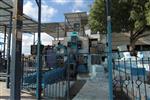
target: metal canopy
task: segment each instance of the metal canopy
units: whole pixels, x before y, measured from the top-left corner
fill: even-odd
[[[80,28],[79,32],[80,34],[84,34],[84,27],[87,23],[88,21],[88,17],[86,12],[80,12],[76,13],[65,13],[64,16],[65,16],[65,20],[64,22],[48,23],[43,23],[41,26],[41,31],[46,33],[56,38],[57,37],[64,37],[66,36],[66,32],[69,32],[74,31],[74,23],[78,23],[80,24]],[[3,32],[4,25],[8,26],[6,27],[8,28],[13,26],[9,26],[9,24],[12,11],[13,13],[13,8],[12,4],[13,4],[12,0],[0,0],[0,32]],[[28,16],[24,14],[23,17],[23,32],[26,33],[33,33],[37,32],[38,28],[38,23],[34,20]]]
[[[4,31],[3,30],[3,26],[6,25],[7,27],[8,28],[13,26],[9,26],[10,16],[11,18],[11,13],[13,12],[13,8],[12,4],[13,4],[12,0],[0,0],[0,32]],[[24,33],[29,32],[37,32],[37,22],[36,21],[32,19],[28,16],[24,14],[23,17],[23,31]]]
[[[66,13],[64,14],[65,18],[65,22],[48,23],[44,23],[43,25],[45,28],[44,32],[45,32],[50,35],[54,37],[64,37],[66,36],[66,32],[70,32],[74,31],[74,25],[75,23],[79,23],[80,25],[79,31],[80,35],[83,35],[84,33],[84,26],[87,25],[88,20],[88,16],[86,12],[79,12],[77,13]]]
[[[65,35],[65,23],[63,22],[57,22],[55,23],[44,23],[43,26],[45,26],[44,32],[45,32],[53,37],[57,38],[60,37],[64,37]]]

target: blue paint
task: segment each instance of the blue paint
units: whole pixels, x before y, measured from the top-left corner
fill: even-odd
[[[112,77],[112,35],[111,20],[110,10],[111,6],[110,8],[111,0],[107,0],[105,1],[106,7],[107,21],[107,35],[108,39],[107,37],[108,41],[107,39],[108,45],[108,49],[107,47],[108,51],[108,64],[109,78],[109,100],[113,100],[113,85],[112,87],[113,83],[112,80],[113,82]]]
[[[87,73],[88,71],[87,66],[85,65],[79,65],[77,68],[77,72],[80,73]]]
[[[55,67],[57,68],[46,72],[43,72],[42,75],[42,84],[46,85],[49,84],[53,84],[59,81],[62,81],[66,79],[66,67],[60,68]],[[30,75],[24,78],[24,82],[26,85],[35,84],[36,82],[37,73],[35,72]],[[88,70],[87,71],[87,66],[83,65],[79,65],[81,66],[78,66],[77,72],[82,73],[83,72],[87,72]]]
[[[49,84],[53,84],[59,81],[61,81],[65,79],[65,68],[58,68],[52,71],[45,72],[43,75],[43,80],[42,80],[45,85]]]
[[[5,43],[1,42],[0,41],[0,45],[3,45]]]
[[[109,100],[113,100],[113,88],[112,83],[113,85],[112,80],[113,82],[112,77],[112,39],[111,26],[111,19],[109,20],[108,20],[107,24],[108,22],[107,29],[108,34],[107,32],[108,36],[108,62],[109,76]],[[109,17],[110,17],[110,16],[109,15]]]
[[[145,68],[131,68],[131,75],[136,76],[141,75],[145,76],[146,70],[145,72]]]
[[[64,80],[65,78],[65,68],[56,68],[58,69],[51,70],[43,73],[42,76],[42,84],[44,84],[44,85],[56,83],[58,81]],[[36,82],[36,78],[37,74],[35,71],[33,74],[28,76],[24,78],[24,82],[26,85],[35,84]]]

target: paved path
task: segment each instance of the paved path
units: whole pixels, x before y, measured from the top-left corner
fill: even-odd
[[[108,79],[106,74],[105,74],[102,66],[95,66],[96,70],[96,72],[95,76],[92,77],[92,79],[88,79],[84,86],[82,88],[79,92],[74,98],[73,100],[108,100]],[[10,97],[10,89],[6,89],[6,83],[4,82],[0,82],[0,100],[10,100],[9,95]],[[22,93],[22,99],[20,100],[37,100],[34,97],[28,94]]]
[[[97,66],[96,64],[95,68],[96,66],[96,76],[91,79],[87,80],[87,81],[80,91],[74,98],[73,100],[108,100],[108,79],[106,74],[105,74],[102,66]]]
[[[0,80],[0,100],[10,100],[10,89],[7,89],[6,86],[6,82],[1,82]],[[34,97],[28,94],[24,93],[22,93],[21,98],[21,100],[36,100]]]

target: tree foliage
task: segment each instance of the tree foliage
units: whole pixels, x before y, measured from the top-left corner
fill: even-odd
[[[150,0],[111,0],[111,7],[112,25],[112,31],[115,32],[129,32],[131,37],[130,38],[130,42],[133,47],[135,43],[139,38],[149,35],[150,34],[143,34],[144,32],[145,31],[149,29],[150,23]],[[98,31],[101,33],[106,33],[106,17],[105,4],[105,0],[95,0],[95,1],[90,11],[89,18],[89,25],[91,28],[91,30],[96,32]]]
[[[92,30],[92,31],[97,32],[98,31],[102,33],[105,32],[106,21],[103,21],[106,19],[105,15],[106,17],[105,10],[105,5],[103,0],[95,0],[95,1],[90,12],[89,20],[89,24]]]

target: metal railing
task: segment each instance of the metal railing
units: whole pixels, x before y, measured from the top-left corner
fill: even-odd
[[[67,65],[61,65],[65,63],[60,63],[56,64],[51,60],[53,59],[47,59],[46,57],[52,58],[51,57],[51,55],[43,55],[42,58],[42,87],[41,94],[43,98],[48,99],[66,100],[66,98],[69,98],[69,94],[68,90],[71,86],[72,82],[68,79],[66,75],[67,75],[65,69],[62,68]],[[36,80],[37,75],[36,68],[36,58],[33,56],[29,56],[31,57],[23,57],[22,60],[23,73],[22,78],[22,90],[25,92],[29,92],[31,94],[36,95],[36,85],[37,87]],[[60,64],[59,68],[58,66],[57,68],[58,64]],[[46,61],[49,60],[49,62]],[[49,63],[50,62],[52,63]]]
[[[59,59],[55,59],[57,58],[55,54],[52,53],[48,55],[42,55],[42,78],[42,87],[41,94],[42,92],[42,97],[46,99],[59,99],[64,100],[72,98],[77,94],[71,91],[75,91],[80,90],[80,89],[83,85],[84,82],[77,81],[76,78],[77,73],[82,74],[87,74],[89,71],[89,67],[88,63],[90,63],[90,65],[96,64],[100,64],[101,61],[100,60],[101,55],[99,54],[80,53],[75,60],[75,62],[68,58],[70,57],[68,56],[66,56],[68,60],[67,59],[64,63],[61,59],[61,56]],[[36,88],[37,86],[36,81],[37,77],[36,66],[36,57],[32,55],[33,56],[24,57],[23,55],[22,62],[23,73],[22,76],[22,90],[24,90],[34,95],[36,95]],[[76,84],[78,84],[78,88],[72,88],[77,86],[76,85]],[[71,67],[68,67],[69,66]]]
[[[32,93],[33,94],[35,94],[36,90],[35,92],[36,88],[36,84],[34,83],[28,84],[28,82],[25,82],[25,78],[29,77],[35,74],[36,72],[36,66],[35,59],[34,59],[30,57],[24,57],[23,55],[22,60],[22,71],[23,69],[22,76],[22,89],[25,90],[26,90]],[[32,80],[36,80],[36,76],[35,79],[33,78]]]
[[[113,59],[113,83],[114,97],[115,99],[119,98],[121,100],[129,99],[134,100],[136,99],[141,100],[149,100],[150,98],[150,88],[149,90],[150,84],[150,58],[148,57],[141,58],[137,57],[122,58],[120,59],[118,55],[118,59],[116,56],[115,58],[117,59]],[[115,55],[117,55],[117,53],[112,54]]]

